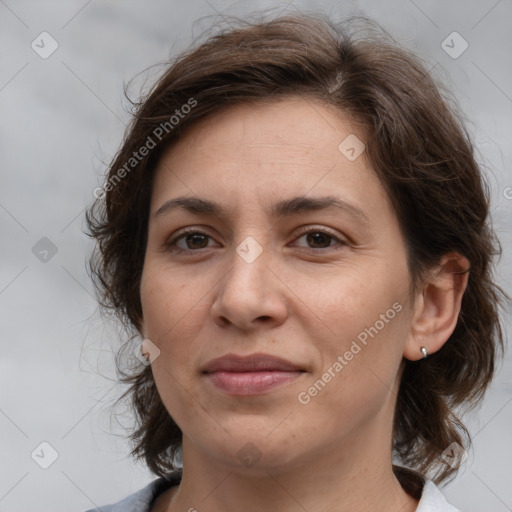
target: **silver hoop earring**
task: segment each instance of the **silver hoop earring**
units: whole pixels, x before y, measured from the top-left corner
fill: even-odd
[[[422,346],[420,349],[422,353],[424,359],[426,359],[428,356],[429,355],[427,350],[426,347]]]

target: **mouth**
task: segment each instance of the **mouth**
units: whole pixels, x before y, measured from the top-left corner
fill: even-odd
[[[230,354],[210,361],[204,368],[202,373],[217,390],[232,395],[254,395],[261,394],[282,386],[300,377],[306,371],[298,365],[278,357],[265,354],[256,354],[245,357]]]

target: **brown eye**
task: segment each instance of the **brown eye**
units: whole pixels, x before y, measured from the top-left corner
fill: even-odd
[[[347,243],[328,231],[317,229],[309,229],[301,234],[296,240],[299,240],[304,237],[308,245],[306,248],[316,252],[330,249],[337,250],[347,245]],[[338,243],[332,244],[333,241]]]
[[[200,233],[194,233],[192,234],[188,234],[183,237],[187,246],[187,249],[191,249],[204,248],[207,244],[207,240],[208,236],[204,234]]]
[[[311,232],[306,234],[307,240],[309,244],[311,244],[316,248],[324,248],[330,246],[330,241],[334,238],[326,233],[320,232]]]
[[[212,238],[208,234],[195,230],[190,230],[174,238],[165,244],[167,251],[186,252],[192,252],[207,248],[208,246],[208,240]]]

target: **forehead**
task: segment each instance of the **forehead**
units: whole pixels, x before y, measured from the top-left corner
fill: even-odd
[[[269,101],[257,101],[227,105],[187,127],[173,147],[179,147],[182,153],[188,149],[196,153],[205,149],[211,154],[216,154],[229,146],[241,150],[248,154],[253,154],[264,148],[266,152],[279,154],[281,149],[299,154],[316,153],[323,153],[324,157],[331,155],[333,147],[338,151],[338,145],[346,136],[355,135],[362,142],[364,138],[361,127],[355,119],[350,119],[338,109],[312,98],[293,96]],[[175,152],[170,148],[168,153]],[[239,151],[237,157],[243,154]]]
[[[330,195],[338,191],[347,202],[366,203],[369,197],[373,201],[387,201],[387,196],[376,175],[369,165],[364,150],[364,137],[361,129],[339,110],[309,98],[293,97],[274,101],[232,105],[208,116],[188,127],[181,136],[163,155],[157,168],[153,193],[153,212],[164,201],[184,195],[223,197],[223,201],[234,205],[238,201],[245,201],[248,207],[254,201],[270,206],[285,197],[308,195]],[[354,151],[347,154],[347,141]],[[356,158],[352,158],[355,151],[362,153]]]

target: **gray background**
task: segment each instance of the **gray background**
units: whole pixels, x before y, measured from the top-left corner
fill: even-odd
[[[121,139],[128,117],[122,92],[123,84],[139,72],[187,47],[211,22],[203,17],[220,12],[241,15],[259,8],[290,9],[316,9],[340,15],[367,14],[375,18],[402,43],[419,53],[455,94],[466,115],[472,120],[471,128],[492,186],[493,222],[503,243],[504,255],[496,271],[498,280],[510,294],[512,201],[511,146],[512,123],[512,51],[512,0],[434,2],[421,0],[335,2],[195,1],[46,1],[0,0],[0,113],[0,166],[2,177],[0,196],[1,261],[0,272],[1,357],[0,367],[0,511],[77,511],[119,500],[155,478],[142,465],[131,462],[120,424],[110,417],[111,404],[123,389],[115,382],[113,354],[119,343],[115,329],[101,319],[84,263],[92,246],[84,233],[84,211]],[[511,461],[512,453],[512,362],[509,354],[480,410],[467,419],[475,445],[457,479],[443,490],[450,501],[464,512],[512,511]],[[456,30],[470,46],[456,59],[446,53],[440,43]],[[46,60],[30,47],[33,40],[44,52],[50,49],[50,40],[40,43],[44,30],[60,45]],[[38,446],[46,440],[59,456],[47,470],[37,465],[51,462],[51,448]],[[505,329],[510,333],[510,308]],[[460,48],[461,40],[456,40],[454,51]]]

